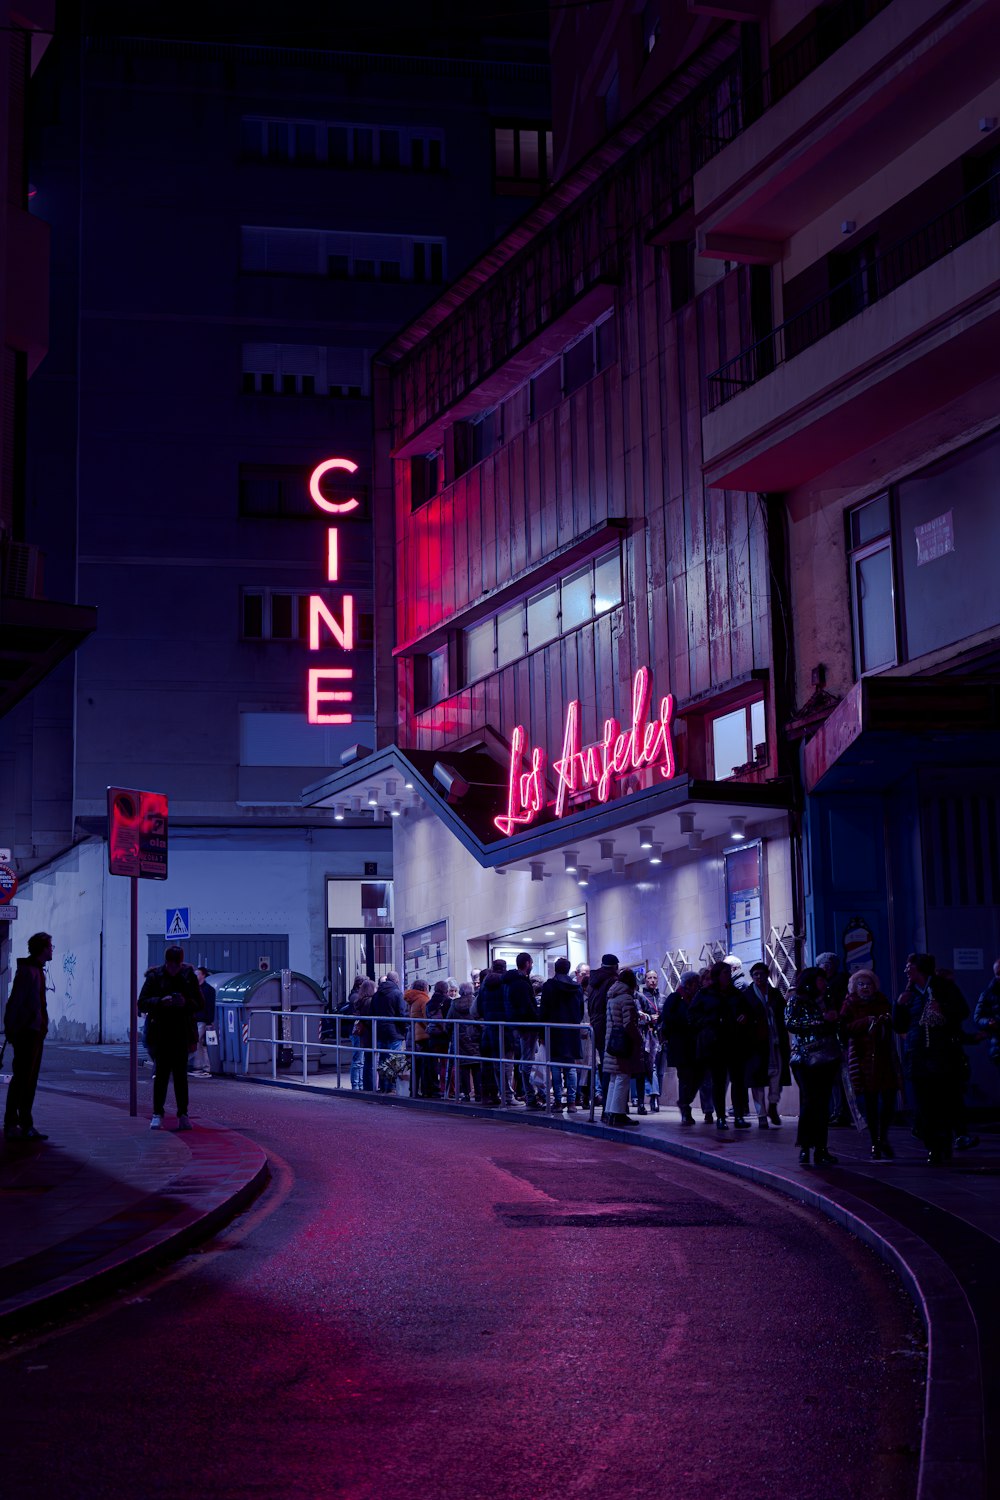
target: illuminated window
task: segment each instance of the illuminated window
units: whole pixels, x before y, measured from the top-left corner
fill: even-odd
[[[725,780],[750,766],[765,762],[767,757],[765,703],[761,699],[718,715],[711,720],[711,739],[714,779],[718,781]]]
[[[540,191],[551,180],[553,151],[551,130],[537,125],[498,124],[494,129],[494,174],[497,187],[501,190]]]
[[[897,660],[897,638],[890,497],[886,493],[848,512],[848,541],[855,670],[857,676],[895,664]]]
[[[466,684],[476,681],[569,633],[619,605],[622,597],[620,553],[617,549],[577,569],[560,582],[547,584],[517,603],[463,631],[463,679]]]

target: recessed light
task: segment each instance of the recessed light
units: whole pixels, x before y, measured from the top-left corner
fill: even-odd
[[[343,804],[335,804],[333,815],[335,821],[344,821],[345,815],[345,810]]]
[[[653,828],[650,826],[640,826],[638,830],[639,835],[640,847],[643,850],[648,850],[652,847],[653,837]]]
[[[546,930],[544,934],[547,937],[553,937],[557,935],[554,930]]]
[[[574,875],[577,871],[578,850],[568,850],[564,852],[564,859],[565,873]]]

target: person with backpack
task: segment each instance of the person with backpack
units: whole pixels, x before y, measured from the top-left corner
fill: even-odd
[[[153,1108],[150,1130],[162,1129],[168,1086],[172,1077],[179,1131],[192,1129],[188,1114],[188,1057],[196,1050],[198,1035],[195,1017],[203,1002],[194,968],[184,962],[183,948],[172,946],[166,949],[163,964],[147,970],[138,1001],[138,1013],[149,1017],[146,1030],[147,1045],[154,1059]]]

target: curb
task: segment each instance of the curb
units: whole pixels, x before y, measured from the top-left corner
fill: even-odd
[[[0,1301],[0,1338],[20,1333],[42,1321],[62,1315],[90,1296],[109,1292],[183,1254],[219,1230],[259,1195],[270,1176],[265,1152],[244,1137],[219,1126],[200,1124],[189,1140],[193,1161],[164,1191],[113,1217],[110,1223],[155,1216],[154,1207],[160,1198],[177,1196],[182,1205],[167,1223],[125,1239],[116,1249],[86,1261],[85,1269],[53,1278],[36,1288]],[[90,1237],[97,1242],[108,1224],[90,1230]],[[224,1171],[236,1179],[235,1186],[219,1180]],[[89,1235],[85,1230],[76,1238],[85,1246]],[[13,1273],[21,1262],[7,1269]]]
[[[383,1096],[248,1075],[241,1081],[373,1105],[469,1117],[606,1139],[651,1150],[755,1182],[818,1210],[862,1241],[900,1277],[924,1324],[928,1341],[927,1378],[916,1500],[987,1500],[984,1399],[981,1380],[979,1335],[972,1309],[954,1272],[932,1247],[906,1227],[837,1184],[813,1178],[804,1181],[750,1164],[709,1154],[688,1143],[639,1137],[639,1132],[562,1118],[388,1095]],[[824,1181],[822,1191],[813,1184]]]

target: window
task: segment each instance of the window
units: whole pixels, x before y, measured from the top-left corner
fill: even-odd
[[[750,766],[766,761],[766,722],[764,701],[760,699],[717,716],[711,722],[711,740],[714,780],[725,780]]]
[[[660,6],[660,0],[647,0],[642,17],[642,41],[643,53],[647,56],[653,52],[659,39],[661,27]]]
[[[368,123],[309,121],[246,116],[240,125],[243,160],[289,165],[323,165],[339,169],[440,171],[444,163],[444,132],[441,128],[426,126],[410,129]]]
[[[435,496],[441,487],[443,472],[443,455],[440,449],[430,454],[417,456],[410,460],[411,510],[415,510]]]
[[[470,683],[478,680],[620,605],[622,597],[620,556],[617,549],[577,569],[561,582],[549,583],[519,602],[468,628],[464,633],[464,682]]]
[[[559,357],[542,368],[530,381],[531,407],[531,420],[537,420],[556,405],[564,397],[576,390],[613,362],[617,354],[614,316],[609,313],[580,337],[567,346]]]
[[[854,640],[855,670],[857,676],[895,664],[897,657],[897,647],[890,496],[886,494],[848,512],[850,587]]]
[[[241,637],[246,640],[266,640],[303,641],[308,638],[309,595],[268,589],[244,590],[241,597]]]
[[[447,643],[432,652],[414,658],[414,695],[415,707],[418,712],[429,708],[443,701],[449,694],[448,648]]]
[[[239,513],[240,517],[277,519],[300,518],[316,519],[318,512],[309,495],[309,467],[270,465],[240,464],[239,469]],[[360,471],[353,474],[329,474],[324,477],[324,490],[332,499],[356,497],[361,504],[344,520],[355,521],[367,515],[367,488]]]
[[[243,226],[241,230],[241,270],[258,274],[320,276],[334,279],[399,281],[423,283],[444,281],[446,273],[446,241],[442,238],[260,226]]]
[[[669,277],[671,309],[674,313],[694,297],[695,279],[694,265],[695,259],[695,240],[672,241],[669,246]]]
[[[473,466],[491,455],[503,442],[503,408],[498,406],[482,414],[471,425],[470,461]]]
[[[525,191],[539,191],[551,180],[553,155],[552,132],[543,125],[503,125],[494,127],[494,173],[497,186],[518,187]]]
[[[369,395],[371,350],[339,347],[252,343],[242,345],[242,389],[249,394],[359,398]]]

